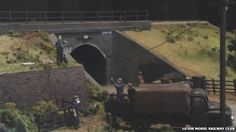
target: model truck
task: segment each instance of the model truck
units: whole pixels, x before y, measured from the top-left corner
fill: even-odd
[[[144,127],[150,125],[155,122],[167,122],[174,125],[187,124],[193,126],[221,126],[221,120],[219,103],[209,101],[207,94],[205,90],[200,88],[196,88],[192,89],[187,83],[178,83],[174,84],[144,84],[134,89],[136,90],[133,101],[130,101],[125,94],[122,102],[116,102],[116,94],[110,94],[110,98],[105,104],[105,112],[112,117],[119,117],[130,122],[137,127]],[[226,104],[226,125],[231,127],[232,123],[232,112],[230,108]]]

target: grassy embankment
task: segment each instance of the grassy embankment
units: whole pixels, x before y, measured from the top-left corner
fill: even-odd
[[[50,40],[48,34],[44,32],[38,31],[39,32],[34,32],[20,33],[12,32],[1,35],[0,36],[0,74],[17,72],[33,70],[41,69],[45,68],[46,65],[50,65],[50,67],[57,67],[56,62],[56,51],[54,46]],[[35,63],[34,65],[24,66],[21,64],[24,62],[31,62]],[[77,63],[70,60],[69,65],[74,65]]]
[[[207,23],[205,24],[201,24],[197,25],[193,28],[175,39],[169,41],[163,45],[159,47],[152,50],[154,54],[158,55],[167,60],[177,67],[185,73],[189,75],[200,74],[206,75],[209,79],[213,78],[215,79],[219,79],[219,51],[220,47],[219,32],[219,28]],[[126,31],[121,33],[126,35],[140,44],[144,47],[148,49],[153,47],[161,43],[167,39],[171,39],[172,38],[189,27],[191,25],[185,24],[168,25],[160,24],[162,25],[154,24],[153,23],[151,31]],[[231,80],[236,78],[236,72],[231,68],[227,66],[227,79]],[[231,33],[227,33],[227,45],[235,36]]]

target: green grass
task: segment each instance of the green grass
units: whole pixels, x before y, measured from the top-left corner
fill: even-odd
[[[39,32],[28,32],[24,33],[10,32],[6,34],[0,36],[0,74],[26,71],[35,70],[39,70],[45,69],[45,65],[47,65],[47,61],[51,63],[49,64],[51,68],[57,68],[56,61],[56,50],[54,46],[47,36],[49,35],[45,32],[37,31]],[[32,66],[23,66],[22,63],[25,62],[33,62],[36,64]],[[77,62],[70,60],[68,65],[66,66],[73,66],[78,64]],[[64,67],[62,66],[64,65],[60,66],[58,67]]]
[[[161,46],[152,50],[153,53],[162,57],[170,62],[184,72],[190,76],[196,74],[202,74],[207,76],[207,78],[212,78],[219,79],[219,49],[220,45],[219,34],[219,29],[211,24],[206,23],[204,24],[200,24],[173,40],[169,40],[168,42]],[[161,43],[167,39],[172,38],[189,27],[191,25],[154,25],[153,23],[151,31],[144,31],[140,32],[130,31],[125,31],[121,33],[126,35],[130,38],[134,40],[144,47],[148,49],[153,47]],[[236,72],[231,69],[233,68],[227,67],[227,79],[232,79],[236,78]],[[231,33],[227,33],[227,43],[229,43],[235,36]]]

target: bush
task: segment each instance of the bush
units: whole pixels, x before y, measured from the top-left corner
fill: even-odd
[[[101,91],[101,90],[88,80],[86,80],[86,85],[89,91],[89,96],[92,98],[94,98],[98,96]]]
[[[29,117],[25,115],[21,114],[20,115],[20,110],[17,109],[15,103],[6,103],[1,107],[0,112],[0,131],[9,131],[24,132],[28,132],[28,130],[29,126],[33,124]],[[34,130],[36,129],[31,129]]]
[[[45,113],[48,113],[49,112],[58,110],[58,107],[52,102],[54,101],[46,101],[42,100],[37,102],[36,103],[32,108],[32,113],[34,114],[41,115]]]
[[[98,101],[102,101],[103,102],[107,101],[109,97],[109,93],[107,91],[103,91],[98,94],[98,95],[95,99]]]
[[[38,33],[38,34],[40,38],[41,38],[45,41],[49,41],[49,38],[47,33],[40,30],[36,32]]]
[[[0,116],[0,121],[6,125],[12,127],[16,126],[15,125],[15,118],[16,120],[19,116],[19,112],[16,108],[16,104],[14,103],[6,103],[1,107]]]
[[[28,129],[28,125],[22,118],[18,118],[15,120],[15,124],[16,130],[18,132],[27,132],[28,131],[27,127]]]
[[[80,110],[81,113],[85,116],[93,115],[97,113],[97,108],[94,106],[90,105],[87,107],[82,107]]]
[[[56,54],[56,50],[54,46],[55,45],[49,44],[51,43],[39,42],[39,44],[38,44],[40,48],[41,49],[45,51],[46,51],[47,54]]]
[[[19,49],[18,47],[15,53],[13,53],[14,58],[15,56],[15,61],[11,61],[11,59],[6,61],[8,62],[6,63],[21,62],[28,62],[26,61],[38,62],[39,60],[39,58],[35,58],[32,54],[28,53],[30,52],[26,50],[21,48],[20,46]],[[13,58],[12,60],[14,60]]]

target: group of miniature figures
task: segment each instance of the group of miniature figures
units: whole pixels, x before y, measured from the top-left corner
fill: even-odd
[[[124,98],[124,92],[125,84],[123,83],[123,79],[119,77],[116,82],[114,81],[113,77],[111,77],[111,81],[113,85],[116,89],[116,98],[117,102],[123,102]],[[133,102],[135,97],[135,88],[134,88],[132,83],[128,83],[127,85],[127,89],[128,97],[131,102]],[[141,70],[138,75],[138,78],[139,84],[144,84],[144,80]]]

